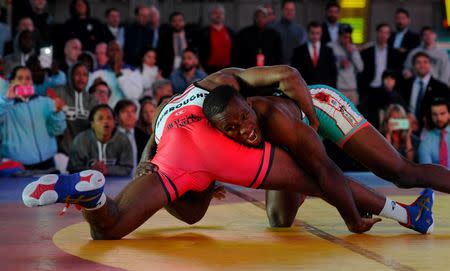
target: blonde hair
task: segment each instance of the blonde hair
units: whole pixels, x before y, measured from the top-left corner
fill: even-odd
[[[381,113],[382,117],[379,119],[383,120],[381,121],[380,130],[384,135],[388,132],[388,122],[394,112],[400,114],[401,118],[406,118],[408,117],[406,111],[402,105],[400,104],[392,104],[388,106],[386,110],[385,110]],[[403,131],[406,132],[407,134],[407,131]]]

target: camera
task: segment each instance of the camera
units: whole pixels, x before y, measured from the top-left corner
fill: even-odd
[[[404,118],[391,118],[393,119],[389,119],[389,124],[392,124],[392,129],[395,130],[408,130],[410,125],[409,120],[410,119]]]
[[[31,84],[30,86],[19,85],[15,87],[15,92],[17,96],[25,97],[29,97],[33,95],[34,95],[35,91],[34,92],[34,88]]]
[[[51,46],[47,46],[49,47],[44,47],[40,48],[39,60],[42,68],[51,68],[53,56],[53,47]]]

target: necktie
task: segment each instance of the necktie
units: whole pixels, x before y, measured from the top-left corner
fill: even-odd
[[[157,48],[158,43],[159,39],[159,32],[158,28],[155,28],[153,32],[153,37],[152,46],[153,48]]]
[[[419,82],[419,93],[416,102],[415,110],[415,114],[417,119],[420,119],[421,111],[421,107],[423,99],[425,92],[424,83],[421,79]]]
[[[316,67],[318,63],[318,56],[317,45],[315,44],[311,45],[313,46],[313,59],[312,57],[313,66]]]
[[[180,34],[176,34],[176,43],[177,41],[176,50],[177,50],[176,53],[177,56],[181,56],[182,54],[183,48],[181,35]]]
[[[448,167],[448,153],[446,139],[446,132],[445,128],[441,130],[440,144],[439,161],[440,165],[447,167]]]

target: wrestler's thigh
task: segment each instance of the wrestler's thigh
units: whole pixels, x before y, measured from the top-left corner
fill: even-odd
[[[320,189],[316,182],[300,167],[296,163],[287,152],[277,147],[276,146],[271,167],[264,183],[259,188],[270,190],[275,190],[301,193],[307,195],[315,196],[320,193]]]

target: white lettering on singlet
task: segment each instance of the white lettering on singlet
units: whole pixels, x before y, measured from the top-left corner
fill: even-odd
[[[182,111],[182,108],[188,106],[198,106],[201,108],[203,105],[204,100],[209,92],[203,89],[191,85],[180,95],[175,97],[167,104],[164,107],[156,120],[155,133],[155,138],[157,145],[162,138],[167,122],[167,121],[172,114],[176,114]]]

